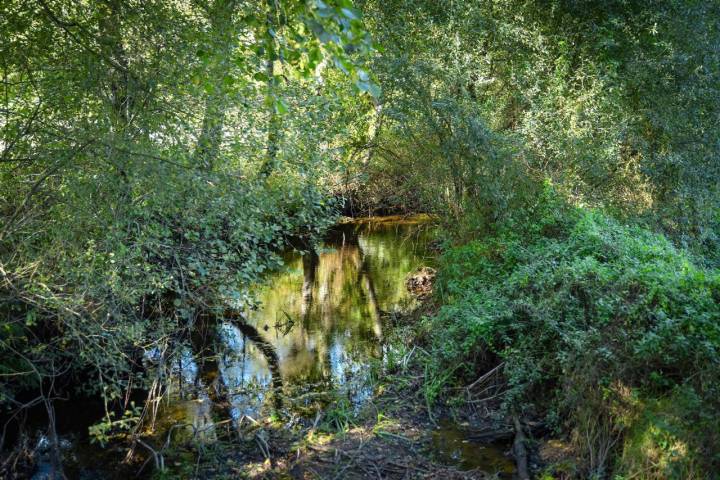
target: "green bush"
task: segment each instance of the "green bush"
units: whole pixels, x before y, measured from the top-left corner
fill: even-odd
[[[504,360],[507,383],[505,407],[515,412],[531,406],[542,411],[558,430],[574,434],[590,475],[604,475],[621,436],[636,421],[642,408],[638,398],[661,399],[680,388],[692,393],[715,424],[706,421],[706,435],[695,435],[687,441],[703,439],[687,446],[711,468],[718,468],[718,457],[698,453],[720,451],[717,435],[720,353],[720,274],[696,266],[688,254],[674,247],[665,237],[638,227],[625,226],[597,211],[565,207],[549,193],[537,205],[493,236],[449,250],[443,257],[438,292],[444,305],[426,326],[433,332],[434,368],[438,375],[459,365],[457,382],[471,381],[491,361]]]

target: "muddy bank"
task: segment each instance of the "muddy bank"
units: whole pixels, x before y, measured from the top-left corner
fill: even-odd
[[[403,376],[407,383],[400,389],[377,383],[377,392],[360,412],[343,411],[344,399],[337,399],[313,419],[289,419],[282,421],[267,419],[261,421],[245,420],[236,432],[232,432],[210,444],[188,444],[181,453],[168,457],[168,475],[180,478],[225,478],[229,476],[258,479],[432,479],[485,479],[508,480],[515,478],[516,470],[511,454],[511,442],[503,440],[489,441],[472,439],[479,426],[462,425],[446,417],[434,422],[430,419],[421,398],[408,392],[419,392],[418,386],[409,376]]]

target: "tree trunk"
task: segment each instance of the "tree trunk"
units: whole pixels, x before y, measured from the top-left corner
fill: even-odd
[[[265,178],[272,174],[277,168],[281,123],[281,118],[276,106],[279,83],[275,73],[275,61],[278,57],[275,45],[275,40],[276,30],[280,25],[276,19],[277,15],[277,7],[274,0],[267,0],[268,10],[266,24],[267,31],[266,44],[267,59],[266,60],[265,71],[267,78],[267,97],[269,101],[269,114],[267,128],[267,137],[266,158],[260,170],[260,177]]]
[[[222,144],[226,113],[228,106],[228,101],[224,86],[224,80],[228,73],[227,63],[232,55],[234,40],[234,31],[233,16],[236,4],[236,0],[216,0],[207,12],[212,30],[211,34],[216,40],[219,47],[214,53],[208,73],[208,91],[205,103],[205,110],[201,129],[194,154],[194,164],[202,166],[206,170],[211,171],[215,169],[218,155]]]

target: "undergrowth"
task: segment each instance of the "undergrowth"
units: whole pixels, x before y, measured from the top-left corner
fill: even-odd
[[[504,373],[507,383],[503,407],[509,412],[539,412],[558,435],[564,435],[574,444],[581,464],[577,474],[585,478],[710,478],[720,467],[720,374],[720,273],[699,267],[689,254],[677,248],[665,237],[640,227],[623,225],[600,211],[567,206],[548,188],[538,203],[497,228],[493,235],[450,249],[443,255],[436,294],[442,306],[436,315],[426,318],[423,327],[431,340],[427,368],[430,401],[440,395],[439,387],[465,386],[493,363],[505,362]]]

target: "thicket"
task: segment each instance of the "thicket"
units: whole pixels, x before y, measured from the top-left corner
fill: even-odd
[[[599,211],[568,207],[548,194],[528,212],[528,216],[500,228],[496,234],[449,250],[443,255],[438,294],[443,307],[426,325],[432,335],[432,367],[436,378],[453,369],[452,384],[468,385],[482,372],[502,361],[507,384],[502,401],[509,412],[540,415],[551,427],[571,438],[582,457],[575,474],[601,477],[611,472],[654,478],[705,478],[718,469],[720,399],[720,273],[696,265],[688,253],[678,249],[666,238],[641,227],[623,225]],[[646,408],[655,409],[656,418],[640,420],[649,413]]]
[[[426,331],[432,343],[428,396],[448,394],[437,385],[466,385],[501,361],[509,387],[502,397],[510,413],[540,415],[559,432],[572,438],[580,457],[574,477],[624,475],[628,478],[711,478],[718,469],[718,321],[718,275],[720,219],[720,22],[719,3],[679,0],[594,2],[581,0],[468,2],[362,1],[373,36],[384,48],[373,64],[384,95],[358,118],[355,139],[365,161],[348,166],[359,180],[357,190],[372,204],[418,205],[444,219],[450,248],[442,259],[439,315],[427,320]]]
[[[45,405],[52,433],[54,401],[81,393],[104,398],[110,411],[126,408],[134,391],[159,396],[167,386],[165,368],[188,343],[200,316],[218,314],[252,304],[249,288],[280,262],[279,251],[289,246],[310,249],[320,233],[337,217],[337,207],[324,178],[338,157],[336,146],[342,127],[336,123],[341,98],[378,92],[360,62],[373,47],[356,10],[349,1],[114,1],[10,1],[0,4],[0,322],[0,451],[6,447],[6,434],[31,406]],[[150,352],[158,357],[153,369],[147,364]]]
[[[546,178],[573,204],[605,208],[614,216],[667,234],[674,242],[702,254],[701,262],[716,262],[719,224],[720,56],[719,4],[689,0],[630,1],[551,0],[480,2],[438,2],[418,0],[361,1],[369,31],[384,50],[375,56],[372,69],[384,91],[379,101],[361,108],[351,131],[359,152],[348,166],[348,179],[358,178],[358,190],[381,205],[401,200],[452,219],[450,224],[471,224],[476,234],[518,207]]]
[[[500,0],[496,1],[376,0],[267,0],[119,1],[11,0],[0,3],[0,407],[9,415],[43,402],[52,418],[52,401],[79,383],[109,399],[127,400],[130,389],[163,382],[161,369],[144,379],[143,353],[163,351],[162,364],[181,348],[199,316],[253,303],[247,287],[278,263],[277,251],[289,245],[307,249],[337,214],[339,197],[356,212],[426,211],[440,215],[449,236],[439,292],[445,305],[429,325],[436,334],[434,368],[446,382],[462,384],[495,360],[505,361],[507,408],[519,413],[536,410],[561,432],[572,433],[584,460],[575,475],[708,476],[718,467],[718,267],[720,248],[720,3],[695,0]]]

